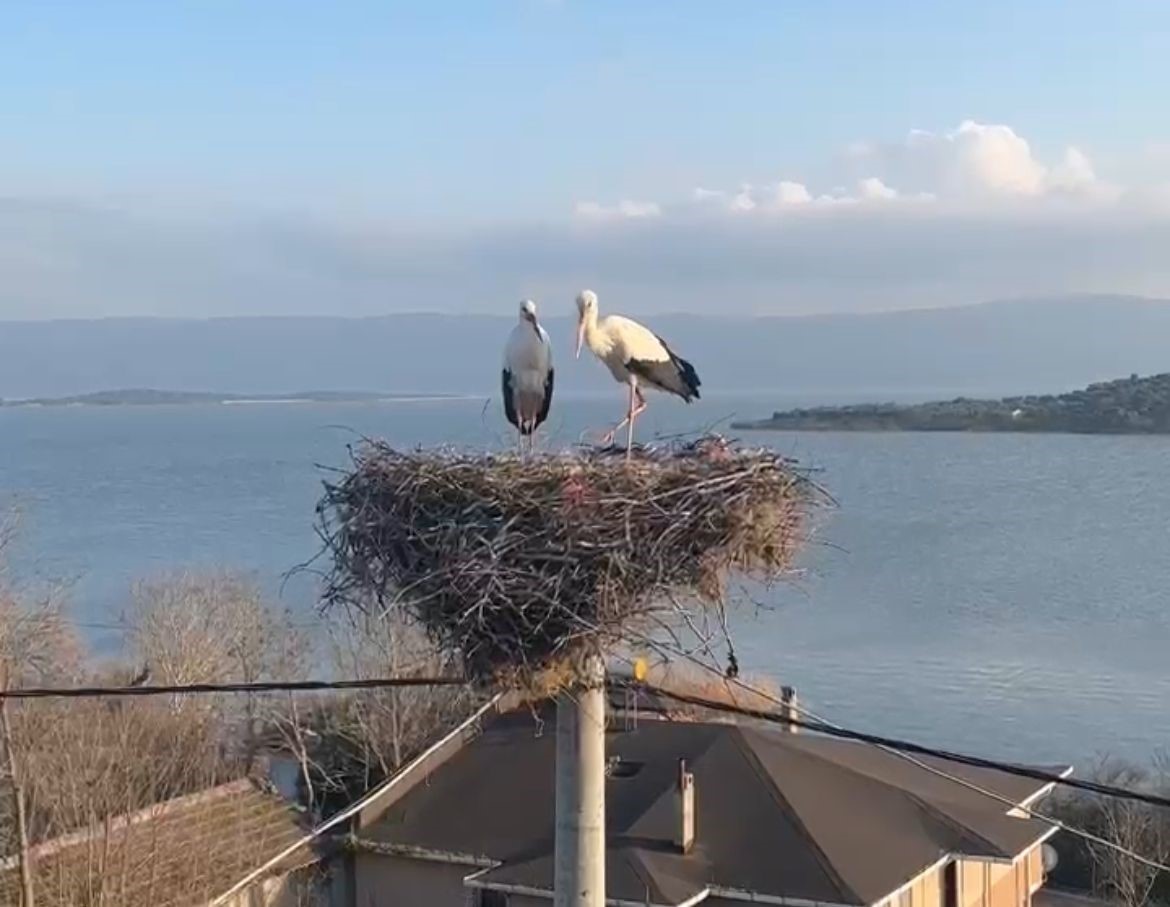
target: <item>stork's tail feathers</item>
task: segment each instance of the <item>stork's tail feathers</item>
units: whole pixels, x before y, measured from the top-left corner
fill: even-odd
[[[688,403],[692,399],[701,399],[699,388],[701,385],[701,381],[693,366],[687,361],[675,356],[676,363],[679,370],[679,375],[683,385],[690,393],[682,395]]]

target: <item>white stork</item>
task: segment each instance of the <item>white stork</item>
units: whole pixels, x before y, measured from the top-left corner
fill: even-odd
[[[554,374],[550,341],[547,332],[538,324],[535,303],[529,299],[521,302],[519,323],[513,328],[505,347],[502,375],[502,389],[505,411],[508,421],[518,429],[522,447],[524,437],[528,437],[531,447],[533,431],[548,417],[553,392]]]
[[[629,386],[629,401],[626,416],[603,439],[602,443],[610,444],[622,426],[627,426],[627,457],[631,451],[635,418],[647,407],[640,384],[679,396],[688,403],[699,398],[700,379],[692,365],[675,354],[665,342],[648,328],[630,318],[614,315],[599,319],[597,296],[592,290],[583,290],[576,299],[579,316],[575,355],[579,357],[584,343],[608,369],[616,381]]]

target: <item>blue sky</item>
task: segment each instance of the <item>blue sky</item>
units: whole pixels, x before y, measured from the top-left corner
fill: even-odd
[[[425,231],[433,254],[483,256],[465,247],[472,235],[553,225],[572,233],[578,220],[653,220],[659,233],[692,221],[697,188],[734,200],[750,184],[757,214],[776,185],[787,200],[969,196],[946,154],[998,164],[1000,133],[962,129],[961,123],[1008,129],[1045,173],[1009,177],[1018,194],[1047,197],[1067,176],[1070,147],[1091,171],[1094,195],[1131,199],[1170,183],[1170,118],[1164,96],[1170,81],[1170,4],[1151,2],[693,2],[686,0],[463,0],[448,2],[59,2],[0,6],[0,198],[98,204],[150,218],[280,218],[282,230],[330,231],[333,244],[361,235],[359,256],[402,232]],[[63,299],[68,284],[43,295],[33,273],[14,274],[22,295],[56,300],[51,306],[0,299],[0,316],[119,311],[116,304]],[[608,260],[592,246],[584,249],[574,279],[594,261],[603,284]],[[928,155],[906,153],[914,129],[937,140]],[[839,308],[826,292],[780,310]],[[1161,288],[1163,276],[1145,271],[1128,289]],[[29,252],[42,266],[58,252],[40,247]],[[507,274],[496,274],[490,290],[506,292]],[[672,291],[665,285],[649,294],[665,305]],[[853,188],[862,178],[881,181],[873,191]],[[573,260],[572,237],[554,255]],[[1051,279],[1052,291],[1067,291],[1069,280]],[[765,280],[750,308],[769,297]],[[202,311],[192,297],[178,308]],[[20,229],[10,212],[0,223]]]

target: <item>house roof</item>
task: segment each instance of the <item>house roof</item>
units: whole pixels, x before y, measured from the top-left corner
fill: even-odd
[[[33,847],[37,904],[49,906],[115,902],[122,907],[192,907],[206,904],[246,874],[305,836],[298,812],[279,796],[262,790],[246,779],[156,805],[115,820],[109,826],[75,833]],[[0,868],[0,906],[20,904],[20,876],[14,860],[10,857]]]
[[[826,904],[867,905],[883,899],[949,853],[991,860],[1012,860],[1050,831],[1044,823],[1007,815],[1005,806],[871,746],[754,725],[651,720],[607,734],[607,755],[627,766],[607,780],[607,892],[610,899],[675,906],[708,890],[739,891]],[[554,717],[535,723],[530,712],[513,712],[488,723],[480,737],[441,764],[358,835],[376,849],[404,853],[440,853],[452,861],[482,867],[471,884],[549,891],[553,881]],[[695,776],[696,833],[694,850],[684,856],[672,846],[675,817],[674,792],[680,758]],[[1019,803],[1036,794],[1045,785],[996,771],[939,763],[946,771]]]

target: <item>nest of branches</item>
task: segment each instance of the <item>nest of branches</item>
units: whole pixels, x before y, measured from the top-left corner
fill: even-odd
[[[822,496],[808,477],[775,452],[741,449],[710,435],[695,441],[635,450],[632,461],[608,447],[529,457],[398,450],[372,441],[354,453],[352,468],[327,484],[319,509],[321,532],[333,561],[326,585],[326,602],[402,610],[420,624],[440,647],[461,660],[470,679],[520,686],[540,675],[571,678],[583,655],[636,643],[663,621],[693,618],[696,610],[721,608],[728,577],[734,572],[770,582],[786,575],[807,532],[808,517]]]

